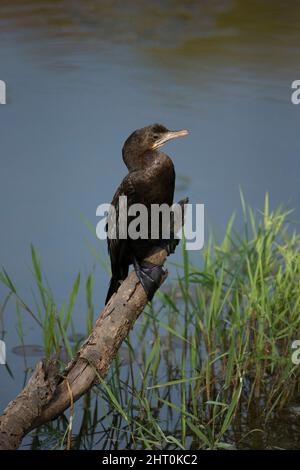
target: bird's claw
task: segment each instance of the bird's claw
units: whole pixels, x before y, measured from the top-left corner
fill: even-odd
[[[134,266],[136,274],[144,289],[147,295],[148,300],[151,301],[156,291],[159,287],[162,276],[165,272],[162,264],[157,265],[145,260],[139,261],[135,258],[134,261]]]

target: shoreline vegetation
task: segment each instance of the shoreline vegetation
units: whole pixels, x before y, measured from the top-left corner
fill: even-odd
[[[230,219],[222,242],[217,244],[210,237],[202,253],[203,263],[201,267],[193,265],[182,242],[182,265],[177,265],[177,281],[158,291],[153,302],[147,306],[122,346],[105,380],[95,387],[76,404],[69,417],[63,415],[54,422],[42,426],[31,433],[25,444],[25,448],[140,449],[225,449],[250,448],[299,448],[300,433],[291,436],[291,431],[283,431],[283,418],[288,410],[298,409],[300,390],[300,366],[292,362],[294,340],[300,340],[300,236],[289,222],[290,211],[280,208],[270,212],[267,194],[263,212],[254,212],[241,197],[243,216],[243,229],[236,232],[234,216]],[[17,327],[21,345],[26,349],[23,331],[23,315],[30,315],[32,321],[40,330],[46,358],[55,356],[61,360],[61,367],[76,355],[83,339],[77,336],[72,316],[82,280],[77,276],[67,303],[58,307],[45,280],[38,256],[33,246],[31,252],[37,293],[32,308],[22,299],[5,269],[1,272],[0,279],[9,291],[2,307],[2,315],[7,304],[15,301],[18,323]],[[94,285],[92,272],[85,281],[86,310],[86,335],[91,333],[95,309],[92,300]]]

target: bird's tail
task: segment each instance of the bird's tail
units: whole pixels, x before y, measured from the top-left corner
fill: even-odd
[[[110,282],[109,287],[106,298],[105,302],[105,306],[107,304],[111,297],[118,289],[120,285],[120,282],[118,278],[114,277],[112,277]]]

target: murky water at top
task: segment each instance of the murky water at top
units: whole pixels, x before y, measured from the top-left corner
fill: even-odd
[[[36,247],[58,302],[64,302],[78,271],[86,274],[95,261],[88,245],[93,239],[83,220],[96,224],[95,210],[98,204],[109,201],[125,172],[120,150],[123,142],[133,129],[158,121],[173,129],[185,127],[192,131],[189,138],[169,145],[165,150],[173,157],[178,176],[176,200],[188,194],[191,201],[205,203],[206,227],[211,225],[221,234],[228,218],[239,205],[239,185],[243,188],[246,199],[254,207],[262,207],[265,190],[269,190],[272,206],[285,202],[295,208],[294,219],[299,218],[299,130],[300,108],[291,104],[291,82],[300,78],[299,50],[300,38],[300,10],[293,1],[266,0],[132,1],[2,0],[0,10],[0,79],[6,81],[8,105],[0,107],[0,134],[1,152],[0,193],[1,206],[0,261],[16,282],[19,291],[30,299],[30,289],[33,283],[30,273],[30,242]],[[23,359],[13,355],[12,348],[19,344],[15,326],[17,321],[14,306],[12,302],[5,316],[5,324],[8,359],[16,377],[14,381],[0,367],[1,409],[20,390],[23,380]],[[109,277],[98,265],[96,271],[95,305],[102,306]],[[28,326],[25,339],[28,344],[41,344],[40,333]],[[84,331],[85,319],[81,315],[82,298],[76,309],[78,331]],[[1,285],[0,292],[4,300],[4,290]],[[103,254],[107,249],[101,241]]]

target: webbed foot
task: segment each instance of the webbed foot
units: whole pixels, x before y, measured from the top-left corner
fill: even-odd
[[[152,300],[153,296],[160,285],[160,281],[162,276],[165,272],[162,265],[157,265],[145,260],[137,260],[135,257],[133,262],[136,274],[144,289],[147,295],[148,301]]]

